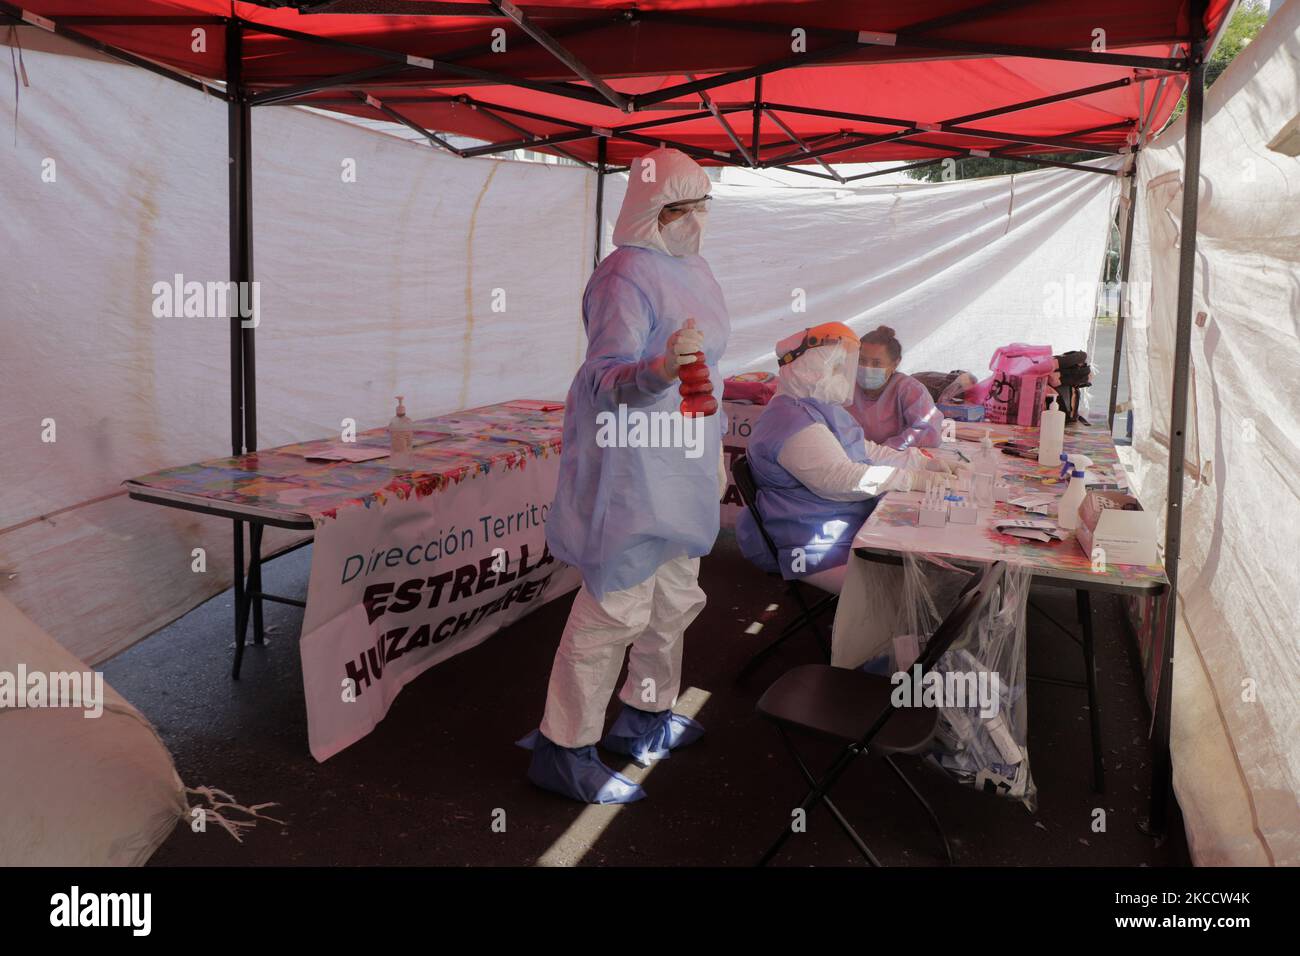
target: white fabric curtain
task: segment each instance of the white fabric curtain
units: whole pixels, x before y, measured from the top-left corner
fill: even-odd
[[[1194,858],[1199,864],[1300,865],[1300,618],[1296,598],[1300,588],[1294,533],[1300,526],[1300,418],[1294,401],[1300,376],[1300,160],[1266,146],[1300,111],[1300,0],[1290,0],[1207,92],[1202,150],[1191,374],[1173,705],[1174,781]],[[1139,154],[1132,277],[1134,318],[1128,324],[1126,356],[1134,410],[1134,464],[1144,505],[1164,516],[1175,327],[1185,126],[1181,119]]]
[[[7,446],[0,458],[0,591],[82,659],[96,664],[231,585],[230,522],[128,500],[119,487],[128,476],[230,453],[229,320],[154,317],[154,282],[229,278],[225,104],[141,70],[93,58],[42,53],[29,47],[15,131],[13,85],[0,82],[0,172],[9,185],[0,196],[0,311],[5,321],[0,358],[0,417]],[[363,429],[387,423],[400,393],[416,418],[519,396],[562,396],[585,344],[577,309],[594,250],[594,177],[584,169],[491,160],[467,161],[301,110],[265,107],[253,115],[255,258],[261,313],[256,339],[260,446],[337,433],[346,417]],[[196,547],[206,551],[206,572],[194,571]],[[268,548],[287,539],[269,534]]]
[[[854,184],[839,188],[716,184],[702,251],[724,288],[734,328],[722,369],[727,374],[758,368],[775,369],[774,343],[792,332],[828,321],[843,321],[861,335],[881,324],[894,328],[904,349],[903,371],[969,369],[982,378],[995,347],[1012,342],[1048,343],[1060,351],[1087,347],[1110,222],[1118,192],[1117,177],[1055,169],[1017,175],[937,184],[919,182],[881,186]],[[616,215],[626,177],[613,177],[607,187],[605,209]]]

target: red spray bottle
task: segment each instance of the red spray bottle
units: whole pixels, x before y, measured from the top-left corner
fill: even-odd
[[[680,382],[679,391],[682,396],[680,411],[683,416],[692,417],[705,417],[715,414],[719,406],[714,396],[704,352],[695,352],[696,361],[690,364],[681,366],[678,371]],[[695,319],[687,319],[686,328],[695,328]]]

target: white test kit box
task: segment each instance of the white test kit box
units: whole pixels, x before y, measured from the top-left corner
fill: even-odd
[[[1118,502],[1137,502],[1132,497],[1112,492],[1093,492],[1088,495],[1080,509],[1080,519],[1076,533],[1078,543],[1086,555],[1096,558],[1095,549],[1100,548],[1104,554],[1103,560],[1107,564],[1154,565],[1158,562],[1156,542],[1156,517],[1154,513],[1142,510],[1125,510],[1117,506]]]

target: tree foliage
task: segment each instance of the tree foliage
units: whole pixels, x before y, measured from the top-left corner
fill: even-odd
[[[937,165],[908,171],[907,175],[918,180],[936,182],[1011,174],[1042,168],[1038,165],[1000,157],[969,157],[960,159],[954,158],[952,163],[941,163]],[[1069,152],[1070,153],[1038,154],[1042,158],[1061,162],[1078,163],[1096,159],[1096,155],[1091,153]]]
[[[1210,60],[1206,65],[1206,87],[1212,85],[1247,44],[1253,40],[1262,29],[1268,17],[1267,3],[1263,0],[1247,0],[1238,6]]]

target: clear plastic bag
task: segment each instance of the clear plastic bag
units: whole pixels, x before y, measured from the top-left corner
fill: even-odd
[[[933,668],[933,676],[925,679],[927,703],[939,706],[940,718],[934,749],[926,755],[928,761],[957,782],[1019,801],[1031,812],[1036,809],[1036,789],[1031,775],[1027,740],[1026,653],[1026,611],[1032,571],[1008,565],[1002,584],[985,612],[967,627]],[[896,684],[924,650],[928,640],[958,600],[961,590],[977,572],[957,568],[934,556],[904,554],[901,606],[892,648],[863,667],[868,670],[895,675]]]
[[[887,677],[908,670],[924,651],[929,637],[942,621],[949,609],[955,605],[961,589],[975,573],[958,568],[932,555],[902,552],[902,568],[892,567],[887,569],[891,574],[877,583],[891,589],[888,594],[880,595],[879,610],[885,614],[894,616],[893,626],[883,630],[893,638],[877,641],[870,659],[861,666],[863,670]]]

